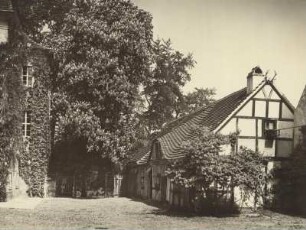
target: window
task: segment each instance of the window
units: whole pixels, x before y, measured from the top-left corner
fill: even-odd
[[[28,137],[30,136],[31,126],[31,112],[28,111],[24,113],[24,120],[22,124],[22,133],[24,137]]]
[[[22,73],[22,77],[23,85],[27,87],[33,87],[33,79],[34,81],[32,74],[32,67],[30,66],[23,66]]]
[[[265,138],[268,139],[275,139],[277,135],[276,125],[276,123],[277,125],[276,120],[264,120],[263,125],[263,133]]]

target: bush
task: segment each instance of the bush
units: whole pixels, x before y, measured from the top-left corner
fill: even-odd
[[[204,198],[203,196],[199,196],[201,197],[196,197],[194,201],[194,212],[201,215],[210,216],[224,216],[236,214],[239,214],[239,208],[237,204],[230,200],[225,198],[215,199]]]

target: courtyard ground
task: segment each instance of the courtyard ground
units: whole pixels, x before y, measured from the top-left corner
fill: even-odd
[[[306,229],[306,218],[294,217],[271,212],[258,216],[242,214],[236,217],[229,217],[219,218],[213,217],[185,216],[181,214],[170,212],[148,204],[126,198],[86,199],[54,198],[43,199],[34,205],[26,205],[18,209],[10,207],[9,205],[0,206],[0,229]]]

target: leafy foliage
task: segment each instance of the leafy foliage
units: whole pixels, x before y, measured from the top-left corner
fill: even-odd
[[[185,107],[183,112],[186,114],[187,114],[194,111],[199,108],[206,106],[211,103],[215,101],[213,97],[215,96],[216,92],[216,90],[215,89],[205,88],[194,88],[196,89],[192,92],[188,93],[185,97],[185,103],[186,107]]]
[[[49,77],[49,71],[46,53],[31,42],[27,36],[22,31],[18,22],[18,18],[14,16],[11,21],[9,34],[10,42],[1,45],[0,63],[0,82],[2,83],[0,95],[0,139],[1,147],[0,151],[1,165],[1,199],[6,200],[6,194],[9,170],[13,172],[18,164],[20,175],[27,184],[29,188],[29,193],[34,196],[43,196],[44,182],[47,173],[48,159],[50,153],[49,116],[49,103],[48,99]],[[33,75],[36,80],[33,88],[24,87],[21,79],[22,67],[28,63],[33,63]],[[32,122],[31,139],[25,140],[22,136],[21,129],[25,111],[30,111]]]
[[[160,130],[165,123],[180,115],[184,101],[184,97],[182,92],[182,88],[190,78],[190,74],[188,71],[195,63],[191,54],[185,56],[172,48],[170,40],[166,41],[156,40],[153,45],[153,62],[151,68],[151,75],[144,84],[144,93],[148,107],[144,114],[144,121],[147,125],[149,130]]]
[[[51,139],[50,135],[49,102],[49,94],[50,82],[49,78],[50,74],[48,56],[45,50],[35,49],[28,49],[28,56],[26,60],[33,65],[32,68],[32,75],[35,79],[33,87],[22,87],[26,95],[23,100],[25,104],[23,110],[21,111],[22,115],[24,111],[31,111],[31,132],[30,137],[24,138],[23,145],[19,155],[17,156],[19,161],[19,171],[21,176],[28,186],[28,195],[33,196],[44,197],[44,190],[45,180],[47,175],[49,159],[51,150],[50,139]]]
[[[62,21],[54,21],[50,24],[49,31],[44,40],[44,44],[52,49],[54,56],[54,72],[52,82],[54,95],[52,112],[54,123],[59,125],[59,132],[54,134],[59,136],[54,139],[57,140],[69,136],[77,139],[81,136],[85,141],[88,152],[94,152],[111,159],[116,163],[121,159],[125,158],[129,147],[135,135],[134,125],[137,124],[134,114],[139,92],[139,85],[146,80],[149,70],[152,34],[151,15],[139,9],[130,2],[121,0],[113,1],[100,1],[75,1],[64,15]]]
[[[182,148],[187,153],[185,157],[174,162],[166,172],[172,176],[174,182],[187,188],[192,188],[196,190],[196,199],[214,199],[217,203],[222,199],[226,199],[234,187],[240,187],[246,196],[254,195],[259,196],[264,195],[263,188],[268,179],[268,176],[263,169],[265,166],[265,162],[262,156],[254,151],[243,148],[236,153],[232,153],[229,155],[222,154],[222,145],[230,144],[228,137],[212,133],[203,128],[194,128],[194,138],[187,141],[182,144]]]
[[[1,62],[0,73],[0,81],[1,85],[0,98],[0,201],[6,200],[6,192],[7,178],[9,171],[10,166],[13,162],[14,157],[16,153],[14,150],[21,140],[17,137],[20,131],[20,114],[19,112],[22,105],[20,100],[20,96],[22,92],[18,83],[20,81],[18,74],[14,71],[16,71],[15,67],[5,71],[3,71],[3,67],[4,62]],[[2,60],[3,56],[1,55]]]
[[[16,149],[20,148],[21,142],[20,136],[21,124],[21,111],[24,105],[21,99],[24,95],[21,85],[20,74],[20,68],[19,64],[25,55],[23,51],[25,47],[16,41],[8,44],[0,44],[0,121],[0,201],[6,200],[6,194],[9,170],[16,161]],[[23,38],[18,34],[10,31],[10,37],[14,37],[17,41]]]

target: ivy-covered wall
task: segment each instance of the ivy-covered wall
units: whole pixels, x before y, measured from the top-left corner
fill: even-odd
[[[15,65],[11,65],[9,60],[5,62],[0,61],[0,129],[0,201],[6,200],[7,194],[6,195],[7,190],[6,186],[10,168],[16,157],[16,154],[21,142],[20,136],[21,122],[21,118],[22,102],[20,99],[22,96],[22,91],[20,83],[20,79],[17,73],[18,69]],[[0,60],[3,60],[3,56],[4,52],[1,52]],[[0,50],[5,51],[1,45]]]
[[[0,45],[0,144],[0,201],[6,200],[9,186],[12,181],[7,179],[12,171],[16,171],[15,167],[19,167],[17,170],[21,177],[28,186],[28,194],[31,196],[43,196],[44,192],[45,180],[47,173],[50,148],[49,89],[49,80],[48,51],[34,44],[23,34],[21,29],[18,25],[18,20],[15,18],[11,23],[9,33],[10,42]],[[22,67],[30,62],[33,70],[32,74],[35,80],[32,88],[23,86],[22,77]],[[31,111],[31,130],[30,137],[24,138],[22,134],[22,124],[25,111]]]
[[[51,149],[50,138],[50,125],[49,112],[50,106],[49,101],[49,73],[48,60],[46,51],[35,48],[29,48],[29,57],[26,61],[32,65],[32,75],[34,78],[33,88],[24,88],[25,94],[26,94],[25,101],[24,111],[31,111],[31,130],[30,137],[25,140],[24,145],[28,144],[28,148],[23,148],[23,150],[18,157],[19,163],[19,170],[21,176],[29,187],[29,191],[28,192],[30,196],[44,196],[44,187],[47,174],[49,158]]]

